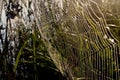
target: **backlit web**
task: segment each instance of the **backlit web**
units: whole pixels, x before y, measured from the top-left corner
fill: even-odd
[[[38,27],[42,38],[45,44],[52,59],[63,75],[64,75],[70,80],[118,80],[120,75],[119,72],[119,63],[120,65],[119,58],[119,52],[120,54],[119,47],[119,43],[116,39],[111,33],[110,29],[107,24],[103,14],[97,3],[91,0],[60,0],[62,1],[56,0],[32,0],[34,1],[28,0],[20,0],[18,1],[20,5],[21,7],[22,5],[22,11],[18,12],[20,17],[21,17],[17,22],[9,24],[10,23],[8,20],[8,28],[9,32],[8,35],[13,35],[13,36],[8,39],[13,39],[12,37],[15,36],[16,38],[15,31],[16,26],[18,26],[22,24],[26,29],[34,27],[33,26],[34,22],[36,23],[36,27]],[[9,19],[11,20],[9,21],[13,20],[15,19]],[[14,44],[14,40],[12,40],[13,42]],[[21,9],[20,6],[19,9]]]

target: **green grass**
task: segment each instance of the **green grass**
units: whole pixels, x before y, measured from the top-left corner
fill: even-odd
[[[2,75],[0,75],[0,79],[6,79],[20,80],[18,79],[25,80],[31,79],[34,80],[41,80],[42,78],[45,80],[75,80],[79,79],[88,80],[116,80],[120,77],[119,70],[120,61],[119,63],[120,56],[119,53],[119,43],[120,39],[119,34],[119,17],[114,14],[114,9],[112,9],[114,7],[111,3],[111,10],[112,12],[107,11],[105,7],[98,4],[93,1],[87,0],[83,1],[75,0],[67,1],[63,1],[63,8],[58,7],[58,5],[50,0],[42,1],[38,0],[38,1],[31,2],[27,8],[27,2],[23,0],[22,4],[26,6],[18,13],[22,13],[22,15],[19,15],[19,20],[14,23],[13,21],[7,23],[6,34],[5,40],[2,47],[3,51],[1,51],[0,58],[1,64],[2,68],[0,68]],[[25,15],[24,11],[28,11],[28,15],[26,17]],[[109,24],[113,24],[118,27],[109,26]],[[12,46],[11,42],[14,42],[14,46]],[[10,4],[18,5],[12,2]],[[106,28],[106,27],[110,27],[110,30]],[[106,34],[107,38],[103,38]],[[30,17],[33,15],[34,19]],[[108,15],[112,13],[112,16]],[[9,76],[13,76],[10,79]],[[8,17],[10,16],[5,16]]]

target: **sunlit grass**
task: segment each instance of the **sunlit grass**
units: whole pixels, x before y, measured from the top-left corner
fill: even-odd
[[[78,0],[66,0],[61,3],[60,2],[61,6],[59,6],[59,3],[55,3],[50,0],[46,0],[40,1],[41,0],[31,1],[28,5],[27,1],[22,0],[20,7],[22,6],[21,11],[14,15],[18,16],[18,20],[14,22],[15,17],[7,18],[11,16],[10,15],[6,17],[8,22],[6,28],[6,36],[2,48],[0,57],[2,62],[0,66],[2,66],[1,71],[4,77],[1,77],[1,79],[9,79],[4,76],[9,76],[12,72],[13,78],[17,80],[20,76],[20,79],[27,79],[40,80],[40,77],[39,72],[42,72],[42,70],[52,70],[55,75],[60,77],[58,78],[61,80],[65,79],[70,80],[78,80],[76,79],[91,80],[97,79],[104,80],[116,80],[120,77],[119,70],[119,63],[120,65],[119,58],[119,32],[118,27],[113,29],[114,28],[108,25],[112,24],[118,26],[119,26],[119,21],[113,20],[108,20],[109,15],[108,15],[103,11],[107,11],[104,6],[101,6],[95,2],[91,0],[80,1]],[[8,67],[9,64],[13,66],[11,70]],[[108,11],[113,16],[117,16],[113,13]],[[12,2],[10,4],[18,5]],[[118,16],[113,18],[118,19]],[[43,77],[46,79],[48,78]],[[62,76],[59,75],[62,74]]]

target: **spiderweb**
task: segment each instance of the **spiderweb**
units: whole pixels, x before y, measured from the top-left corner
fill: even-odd
[[[51,25],[48,30],[50,33],[48,34],[44,32],[43,33],[44,37],[47,36],[46,40],[48,40],[49,46],[49,51],[52,58],[58,67],[62,71],[64,75],[68,77],[68,79],[83,79],[88,80],[86,79],[95,80],[93,79],[100,80],[110,80],[115,79],[115,80],[119,79],[119,51],[118,42],[111,33],[109,28],[105,20],[104,16],[99,7],[94,1],[90,0],[74,0],[70,1],[68,0],[65,2],[63,2],[63,14],[57,13],[56,7],[52,7],[53,11],[51,11],[54,15],[53,14],[52,19],[48,17],[49,19],[48,24]],[[61,16],[60,18],[55,15]],[[52,26],[52,31],[50,31],[51,29]]]
[[[68,80],[118,80],[120,75],[119,72],[119,63],[120,65],[119,58],[119,43],[113,35],[112,35],[110,30],[107,24],[103,14],[97,3],[91,0],[60,0],[62,1],[56,0],[32,0],[34,1],[28,0],[19,0],[19,4],[21,5],[23,9],[19,14],[21,18],[16,23],[12,22],[8,28],[9,32],[6,34],[12,35],[15,30],[14,28],[17,28],[14,26],[19,26],[18,23],[22,24],[26,29],[31,28],[32,28],[34,23],[35,23],[38,28],[41,35],[42,40],[43,40],[52,59],[63,75],[67,77]],[[11,20],[7,22],[10,23],[12,19],[9,19]],[[16,36],[15,34],[11,37]],[[7,3],[8,0],[6,0]]]

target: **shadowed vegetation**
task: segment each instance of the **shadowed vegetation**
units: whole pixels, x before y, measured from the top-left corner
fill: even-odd
[[[120,36],[119,37],[120,30],[119,9],[118,5],[119,1],[115,2],[102,0],[1,0],[0,3],[0,43],[0,79],[3,80],[119,80],[120,76],[119,67],[120,69],[120,44],[119,46]]]

